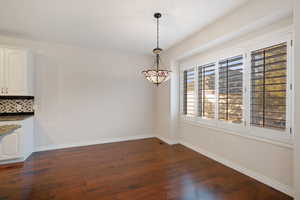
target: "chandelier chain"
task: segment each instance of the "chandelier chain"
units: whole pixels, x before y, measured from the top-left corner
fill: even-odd
[[[157,18],[157,48],[159,48],[159,18]]]

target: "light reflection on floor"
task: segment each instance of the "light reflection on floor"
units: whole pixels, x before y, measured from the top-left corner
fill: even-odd
[[[220,198],[215,194],[216,193],[207,187],[207,186],[195,181],[195,179],[190,175],[183,175],[185,176],[181,177],[182,190],[180,193],[182,194],[181,199],[184,200],[219,200],[222,198]]]

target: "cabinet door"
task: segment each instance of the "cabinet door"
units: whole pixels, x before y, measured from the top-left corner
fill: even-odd
[[[27,87],[27,55],[26,51],[22,50],[14,49],[5,49],[5,68],[4,66],[5,74],[5,91],[6,95],[26,95]]]
[[[19,133],[17,132],[16,132],[6,135],[0,137],[0,160],[14,159],[20,157],[20,148]]]
[[[0,95],[3,95],[4,90],[3,89],[5,88],[4,79],[4,62],[5,64],[4,59],[4,49],[0,49]]]

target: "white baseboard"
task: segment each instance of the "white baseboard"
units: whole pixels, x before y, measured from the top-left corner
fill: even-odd
[[[53,145],[39,146],[35,148],[35,152],[45,151],[52,150],[67,148],[76,147],[93,145],[100,144],[110,143],[114,142],[118,142],[134,140],[150,138],[156,137],[153,135],[134,135],[136,136],[131,136],[116,138],[109,138],[97,140],[91,141],[82,142],[78,143],[62,144],[57,145]]]
[[[161,136],[156,135],[155,137],[170,145],[178,144],[179,143],[175,141]]]
[[[16,163],[24,162],[25,160],[25,158],[21,157],[22,158],[12,159],[0,161],[0,165],[2,165]]]
[[[193,150],[210,158],[220,163],[224,164],[224,165],[233,169],[248,176],[261,182],[271,187],[288,195],[292,197],[294,196],[294,192],[292,187],[281,183],[276,180],[272,179],[254,171],[239,165],[235,163],[225,159],[217,155],[195,146],[183,141],[180,141],[179,143]]]
[[[29,158],[33,152],[30,152],[26,153],[26,154],[16,158],[13,158],[5,160],[0,161],[0,165],[9,164],[15,163],[24,162],[28,159],[26,158]]]

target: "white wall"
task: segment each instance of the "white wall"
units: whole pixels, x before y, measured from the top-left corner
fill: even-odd
[[[208,26],[204,29],[182,42],[167,50],[163,56],[164,61],[169,65],[174,73],[171,82],[161,87],[157,93],[157,123],[156,132],[160,137],[172,142],[180,142],[235,168],[249,175],[286,193],[293,194],[293,149],[260,141],[229,134],[225,132],[189,124],[179,120],[179,101],[178,62],[182,62],[183,60],[187,63],[200,59],[202,55],[210,53],[220,49],[230,47],[242,41],[247,41],[263,34],[277,30],[292,24],[292,1],[270,0],[253,0],[241,7],[233,13]],[[271,11],[266,13],[266,8]]]
[[[95,143],[105,141],[109,141],[116,138],[140,137],[153,134],[154,98],[153,96],[155,87],[146,81],[141,74],[143,67],[149,66],[150,59],[145,56],[110,50],[103,47],[103,50],[90,50],[68,46],[44,43],[11,38],[0,36],[0,44],[25,47],[31,49],[34,55],[35,69],[35,96],[37,107],[36,113],[35,134],[35,142],[38,149],[43,149],[61,147],[68,145],[73,145]]]
[[[295,85],[294,90],[295,88],[295,102],[299,102],[300,100],[300,81],[299,77],[300,71],[299,65],[300,67],[300,1],[298,0],[294,0],[295,4],[294,3],[295,8],[294,13],[295,35]],[[300,200],[300,133],[300,105],[296,103],[295,106],[294,112],[296,137],[295,138],[294,160],[295,190],[295,198],[296,200]]]

